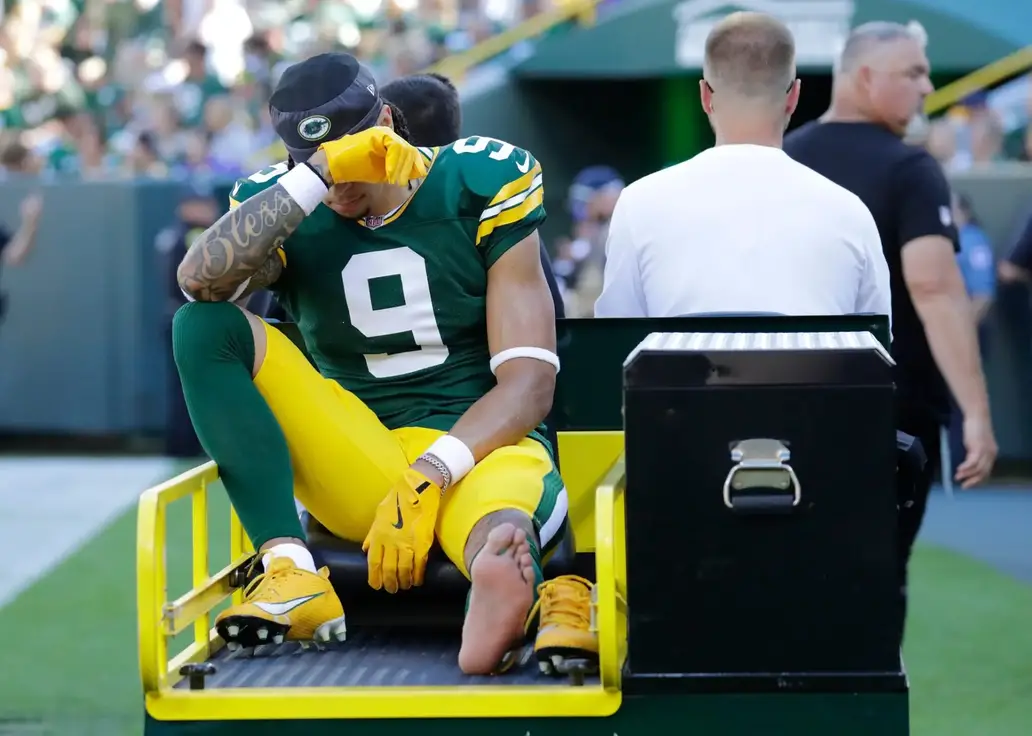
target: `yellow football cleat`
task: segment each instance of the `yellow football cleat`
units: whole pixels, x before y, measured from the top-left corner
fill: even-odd
[[[215,628],[231,650],[267,644],[280,644],[285,640],[327,642],[346,640],[345,616],[341,602],[330,584],[328,569],[324,567],[316,574],[297,568],[291,558],[277,557],[272,559],[266,572],[259,575],[246,587],[244,604],[227,608],[216,618]]]
[[[538,585],[538,600],[531,612],[530,619],[537,613],[540,617],[534,649],[541,673],[559,675],[569,674],[572,666],[584,667],[587,672],[598,671],[598,638],[592,624],[591,595],[593,584],[584,578],[572,575],[563,575]]]

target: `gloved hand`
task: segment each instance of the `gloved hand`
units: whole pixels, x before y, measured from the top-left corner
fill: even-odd
[[[428,554],[434,539],[435,527],[442,494],[441,488],[417,471],[408,469],[377,508],[372,526],[363,544],[363,551],[367,553],[368,571],[368,583],[374,589],[383,588],[392,593],[423,584]]]
[[[409,181],[426,175],[427,167],[424,157],[417,149],[388,127],[373,127],[323,144],[318,147],[326,156],[330,173],[334,183],[358,182],[378,184],[387,183],[399,186],[406,185]]]

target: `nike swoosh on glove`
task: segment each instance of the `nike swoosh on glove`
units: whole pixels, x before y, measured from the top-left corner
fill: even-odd
[[[384,589],[391,593],[423,585],[429,550],[434,540],[435,529],[442,493],[441,488],[417,471],[408,469],[378,506],[369,532],[363,543],[363,551],[367,554],[368,582],[373,589]]]
[[[334,183],[357,182],[378,184],[387,183],[398,186],[406,185],[410,180],[424,177],[428,171],[425,159],[419,151],[389,127],[373,127],[318,146],[326,155],[330,173]]]

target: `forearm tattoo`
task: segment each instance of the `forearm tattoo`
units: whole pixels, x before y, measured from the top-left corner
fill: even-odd
[[[249,198],[221,218],[193,242],[178,270],[179,284],[184,291],[197,301],[224,301],[229,299],[246,279],[255,277],[273,282],[279,275],[281,265],[275,252],[303,221],[305,214],[301,207],[290,197],[279,183]]]

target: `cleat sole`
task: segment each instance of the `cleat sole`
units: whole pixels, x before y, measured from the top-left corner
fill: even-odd
[[[598,674],[598,653],[571,648],[551,648],[538,650],[535,653],[539,663],[539,671],[543,674],[557,677],[571,675],[581,676]]]
[[[313,637],[315,643],[322,643],[345,642],[347,633],[345,616],[341,616],[321,624],[315,631]]]
[[[274,641],[276,636],[286,637],[291,626],[249,616],[229,616],[216,623],[215,627],[218,634],[227,644],[231,651],[235,651],[240,647],[251,649],[259,645],[268,643],[270,639]],[[233,644],[237,644],[237,648],[233,648]]]

